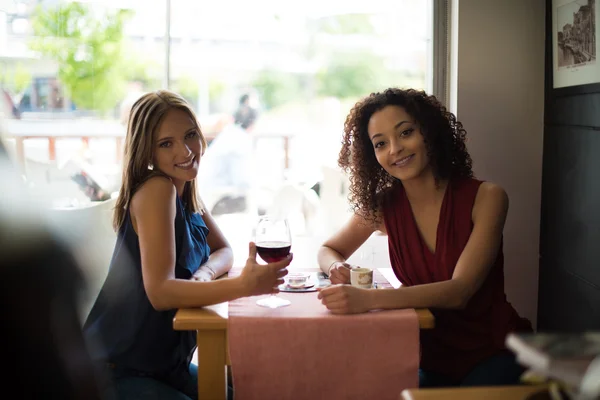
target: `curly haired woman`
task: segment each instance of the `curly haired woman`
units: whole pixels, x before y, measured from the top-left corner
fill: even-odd
[[[330,276],[333,285],[321,291],[318,297],[330,311],[337,314],[359,313],[379,309],[430,308],[435,317],[435,329],[421,331],[421,356],[419,376],[420,387],[516,384],[523,370],[503,344],[508,332],[532,330],[529,321],[520,317],[507,300],[504,291],[503,262],[503,231],[509,203],[506,192],[498,185],[473,178],[472,161],[465,144],[466,133],[462,125],[436,98],[421,91],[393,89],[373,93],[355,105],[346,120],[339,164],[350,176],[350,201],[355,212],[350,220],[319,249],[318,259],[321,269]],[[399,289],[371,290],[349,286],[351,266],[345,261],[376,231],[386,232],[393,271],[403,284]]]

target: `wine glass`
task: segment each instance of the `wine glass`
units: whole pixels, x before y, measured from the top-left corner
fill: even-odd
[[[287,219],[274,216],[267,215],[261,217],[256,225],[255,240],[258,254],[265,262],[270,263],[279,261],[283,259],[290,253],[291,245],[291,235]],[[264,307],[275,308],[290,305],[290,301],[273,294],[257,301],[257,304]]]

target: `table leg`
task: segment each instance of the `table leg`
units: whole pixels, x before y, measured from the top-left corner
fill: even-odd
[[[48,137],[48,150],[49,160],[52,161],[56,161],[56,138],[54,137]]]
[[[24,138],[20,137],[16,137],[15,139],[16,145],[16,155],[17,161],[22,173],[25,173],[26,171],[25,151],[24,144]]]
[[[286,136],[283,138],[284,142],[283,146],[284,152],[284,169],[287,170],[289,169],[289,145],[290,140],[289,136]]]
[[[225,400],[227,388],[226,379],[226,330],[204,330],[197,332],[198,358],[198,398],[204,400]]]
[[[89,150],[89,137],[81,137],[82,142],[82,146],[85,151]]]

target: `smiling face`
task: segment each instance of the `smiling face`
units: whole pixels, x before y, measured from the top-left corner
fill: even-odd
[[[406,181],[420,177],[426,171],[431,171],[427,149],[423,136],[418,125],[412,116],[407,113],[403,107],[390,105],[374,113],[371,117],[368,124],[368,134],[374,149],[377,161],[388,174],[402,181]]]
[[[157,130],[153,146],[153,162],[154,168],[159,170],[173,179],[173,181],[180,196],[186,183],[196,178],[198,171],[200,159],[203,153],[202,142],[199,128],[191,116],[187,113],[178,109],[171,109],[167,113]]]

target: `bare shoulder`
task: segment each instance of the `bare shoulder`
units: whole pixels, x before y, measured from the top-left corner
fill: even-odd
[[[141,210],[152,206],[159,207],[170,204],[174,204],[174,200],[176,196],[176,189],[173,183],[168,178],[160,176],[155,176],[150,178],[140,186],[131,199],[131,206],[133,210]]]
[[[504,188],[497,184],[490,182],[482,182],[478,190],[475,201],[473,212],[473,217],[475,218],[477,214],[495,214],[501,217],[505,217],[507,213],[509,205],[509,198]]]
[[[508,196],[504,188],[497,184],[490,182],[482,182],[478,190],[476,201],[480,200],[484,200],[484,202],[491,201],[495,201],[504,202],[508,203]]]
[[[371,218],[367,218],[355,212],[351,215],[350,221],[353,229],[358,229],[367,231],[371,233],[380,230],[385,229],[382,222],[374,222],[377,220],[375,217]],[[382,215],[377,214],[376,218],[377,217],[382,217]]]

